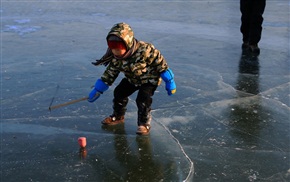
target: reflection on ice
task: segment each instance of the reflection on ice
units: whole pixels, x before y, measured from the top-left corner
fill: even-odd
[[[193,174],[193,164],[181,145],[178,140],[174,140],[174,136],[165,131],[163,127],[157,123],[152,124],[154,128],[151,136],[145,137],[136,136],[134,132],[130,132],[136,123],[128,119],[126,124],[109,127],[104,126],[99,130],[84,131],[83,129],[91,127],[89,118],[82,120],[84,126],[78,127],[71,127],[78,124],[79,118],[73,117],[61,118],[37,119],[29,119],[29,122],[23,122],[21,124],[14,120],[15,124],[9,123],[7,119],[2,125],[4,132],[3,134],[7,136],[13,135],[14,142],[29,142],[29,146],[37,146],[38,149],[45,148],[45,153],[36,149],[35,154],[25,155],[30,149],[26,147],[17,152],[22,156],[17,161],[3,162],[3,166],[5,166],[4,177],[11,179],[17,179],[9,175],[16,172],[13,166],[19,162],[24,163],[27,169],[32,169],[35,171],[42,170],[44,167],[34,167],[39,160],[47,168],[52,169],[46,172],[52,176],[51,179],[58,181],[69,176],[71,180],[81,180],[85,181],[98,180],[103,180],[110,181],[114,180],[129,181],[137,181],[143,179],[151,181],[182,181],[186,179],[191,179]],[[77,138],[84,135],[87,137],[87,149],[77,152],[82,161],[82,165],[77,165],[77,158],[73,157],[78,149]],[[16,152],[18,149],[11,144],[11,140],[9,137],[1,143],[11,151]],[[31,179],[40,179],[38,173],[30,174],[29,171],[23,169]],[[50,160],[46,160],[47,153],[51,153],[50,156],[59,162],[57,167]],[[63,166],[66,173],[60,173],[53,170],[53,168],[58,168]],[[34,155],[38,156],[37,159],[27,159]],[[99,171],[96,175],[92,170]],[[26,180],[25,175],[21,175]],[[39,122],[43,124],[35,124]],[[53,173],[57,175],[53,177]]]
[[[255,55],[250,55],[252,54],[245,52],[247,51],[243,51],[241,57],[239,65],[239,74],[236,85],[237,92],[239,96],[246,96],[255,95],[259,94],[260,90],[259,89],[259,58]]]
[[[173,1],[163,2],[129,1],[125,3],[109,2],[55,2],[39,1],[32,3],[28,1],[13,3],[6,1],[1,4],[2,21],[1,26],[2,49],[1,56],[1,140],[1,176],[6,182],[15,181],[188,181],[290,181],[289,158],[289,112],[289,45],[288,18],[288,3],[284,1],[269,1],[265,13],[263,35],[260,46],[261,54],[257,57],[241,50],[239,3],[233,2]],[[106,48],[105,36],[112,24],[121,21],[128,22],[138,33],[137,38],[148,40],[156,45],[167,59],[176,75],[177,94],[169,98],[164,92],[164,84],[160,85],[154,96],[152,131],[149,137],[141,138],[136,135],[136,112],[135,97],[130,98],[125,125],[111,128],[102,127],[100,121],[112,111],[111,101],[114,85],[95,103],[80,102],[48,112],[48,107],[54,97],[53,104],[59,104],[86,96],[90,90],[90,86],[103,71],[104,67],[93,67],[90,62],[102,55]],[[84,135],[87,139],[87,150],[79,150],[77,138]]]

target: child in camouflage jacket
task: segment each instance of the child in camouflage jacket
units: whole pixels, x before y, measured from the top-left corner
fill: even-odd
[[[123,123],[126,110],[126,106],[128,102],[128,97],[138,90],[136,101],[138,109],[138,128],[136,133],[140,135],[145,135],[149,134],[150,129],[152,97],[159,84],[161,83],[161,78],[165,81],[167,93],[172,96],[176,91],[176,86],[173,72],[169,68],[166,61],[159,51],[152,44],[140,41],[134,38],[134,34],[130,26],[125,23],[118,23],[113,26],[109,32],[106,38],[108,45],[107,53],[99,60],[92,63],[95,65],[105,65],[107,67],[101,78],[96,81],[94,88],[90,93],[88,99],[89,102],[94,102],[105,91],[111,86],[121,71],[125,76],[114,90],[113,109],[113,114],[103,120],[101,124],[108,125],[113,125]]]

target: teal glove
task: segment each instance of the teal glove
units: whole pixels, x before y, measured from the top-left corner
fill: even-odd
[[[167,70],[162,72],[160,76],[161,76],[161,77],[165,83],[166,87],[165,87],[169,96],[175,94],[176,90],[176,85],[174,79],[174,75],[171,69],[168,68]]]
[[[87,102],[93,102],[99,98],[102,93],[106,91],[109,87],[108,85],[104,83],[101,79],[98,79],[95,84],[94,89],[91,91],[87,100],[89,101]]]

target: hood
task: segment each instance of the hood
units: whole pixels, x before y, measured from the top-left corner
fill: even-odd
[[[111,35],[114,35],[120,38],[125,42],[127,49],[128,50],[132,48],[134,43],[134,34],[132,28],[128,24],[121,22],[123,23],[118,23],[113,26],[109,32],[106,38],[108,41],[108,37]]]

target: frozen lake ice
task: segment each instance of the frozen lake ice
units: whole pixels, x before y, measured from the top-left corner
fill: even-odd
[[[290,181],[290,148],[289,91],[290,87],[289,34],[289,2],[278,0],[267,1],[264,19],[262,39],[260,43],[261,53],[258,57],[241,52],[241,43],[239,2],[225,1],[96,1],[79,1],[75,2],[61,1],[1,1],[1,181],[179,181]],[[137,117],[135,101],[136,94],[130,97],[125,125],[107,128],[101,126],[101,120],[112,112],[112,98],[113,90],[122,76],[93,104],[84,101],[50,111],[47,109],[51,103],[55,105],[74,100],[88,95],[90,88],[101,75],[105,68],[92,66],[91,62],[101,57],[106,49],[105,37],[112,25],[119,22],[125,22],[131,25],[137,39],[153,43],[163,54],[176,76],[177,92],[174,96],[168,97],[162,84],[154,94],[152,130],[149,137],[139,137],[135,134]],[[86,136],[88,144],[86,150],[80,151],[77,140],[81,136]]]

